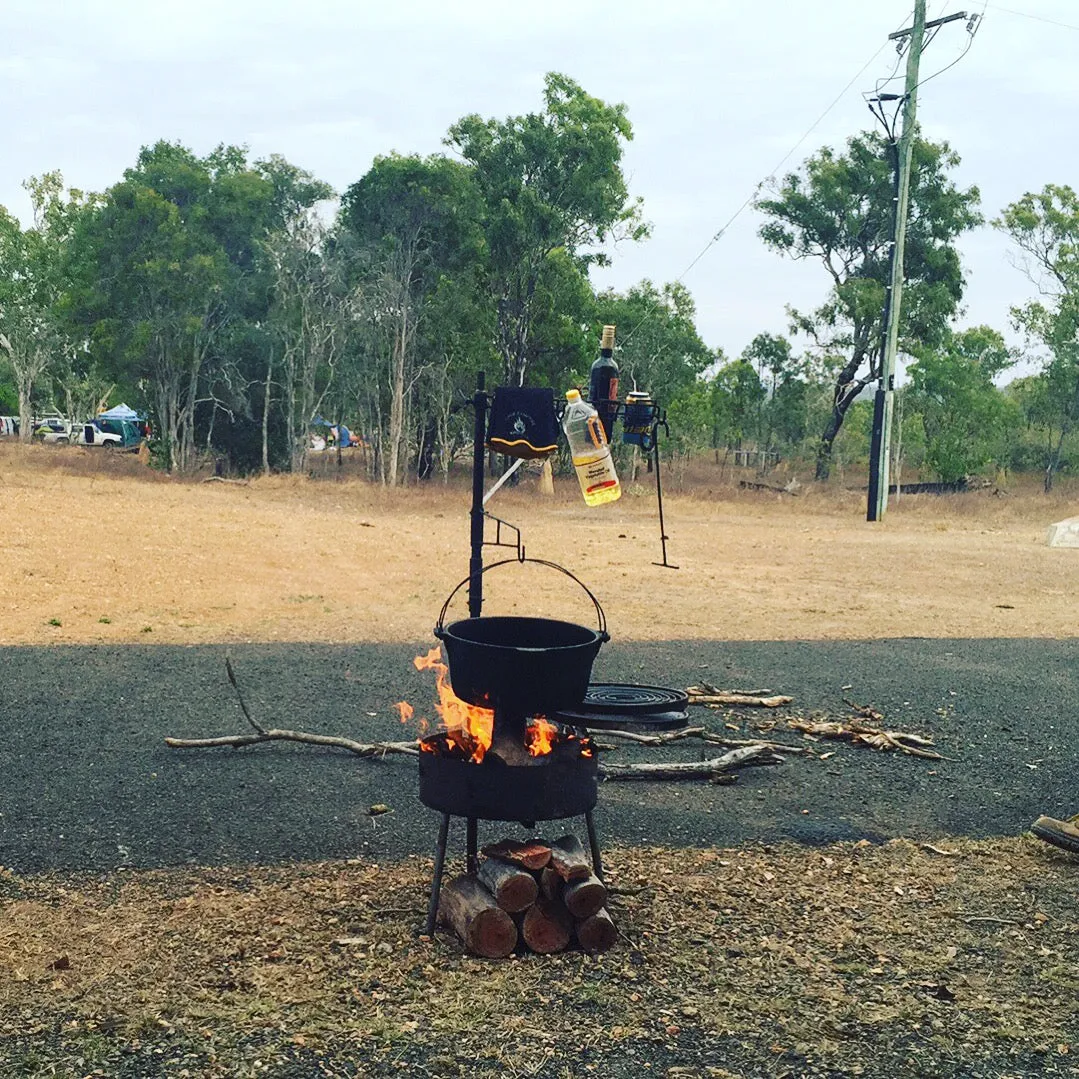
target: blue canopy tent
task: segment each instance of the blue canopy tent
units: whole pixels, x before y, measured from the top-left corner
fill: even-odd
[[[137,421],[143,419],[136,412],[124,403],[122,403],[106,411],[99,413],[98,418]]]

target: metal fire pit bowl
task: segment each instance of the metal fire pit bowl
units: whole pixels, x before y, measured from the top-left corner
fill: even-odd
[[[553,568],[571,578],[586,592],[596,609],[599,624],[597,631],[574,623],[542,618],[507,616],[469,618],[445,625],[446,612],[454,596],[471,578],[466,578],[452,591],[443,606],[433,634],[445,644],[452,688],[456,696],[469,703],[494,709],[498,713],[537,714],[569,709],[580,703],[587,692],[592,666],[601,644],[609,640],[604,611],[593,593],[569,571],[554,563],[538,559],[509,559],[486,566],[483,572],[509,563],[532,562]]]
[[[445,735],[439,734],[424,740],[436,746],[436,752],[422,751],[419,756],[420,799],[425,806],[449,815],[490,820],[517,821],[530,828],[536,821],[558,819],[589,813],[596,806],[598,795],[598,755],[581,756],[579,743],[566,746],[563,753],[557,750],[541,763],[520,766],[508,765],[490,753],[480,764],[446,755]]]

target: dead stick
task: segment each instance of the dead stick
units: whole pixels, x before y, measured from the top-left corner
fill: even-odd
[[[258,723],[254,720],[249,711],[237,681],[231,661],[230,655],[226,652],[225,661],[227,676],[235,691],[242,711],[245,717],[254,730],[261,734],[265,734],[265,729]]]
[[[665,779],[710,778],[715,782],[732,782],[735,778],[727,774],[733,769],[750,764],[771,764],[782,763],[782,759],[767,747],[754,745],[735,749],[719,758],[701,762],[642,764],[601,764],[598,769],[603,779]]]
[[[165,737],[165,744],[173,748],[189,749],[196,748],[228,747],[239,748],[272,740],[288,740],[311,744],[341,748],[360,756],[367,757],[390,754],[418,755],[419,751],[416,742],[388,742],[362,743],[343,737],[314,734],[301,731],[269,729],[253,735],[236,735],[191,739]]]
[[[733,748],[762,745],[779,752],[791,754],[807,754],[811,751],[801,747],[779,743],[756,740],[732,739],[702,727],[688,727],[681,730],[650,734],[619,730],[603,730],[601,735],[647,746],[665,745],[687,739],[697,739],[712,744]]]

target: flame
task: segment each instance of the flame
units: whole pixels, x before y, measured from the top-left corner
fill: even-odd
[[[400,701],[393,706],[398,710],[401,723],[407,723],[414,717],[414,708],[407,701]]]
[[[459,749],[474,763],[480,763],[492,743],[494,715],[493,710],[470,704],[456,697],[448,683],[448,667],[441,660],[441,646],[435,646],[424,656],[418,656],[412,661],[417,670],[434,670],[436,674],[436,688],[438,695],[436,708],[447,734],[447,742]],[[406,711],[398,706],[404,721]]]
[[[554,743],[559,734],[559,727],[542,716],[535,716],[526,729],[525,736],[525,745],[530,755],[534,757],[544,756],[552,752]]]

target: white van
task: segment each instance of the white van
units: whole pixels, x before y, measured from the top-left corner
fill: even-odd
[[[0,437],[15,437],[17,433],[19,424],[17,417],[7,416],[0,416]]]

